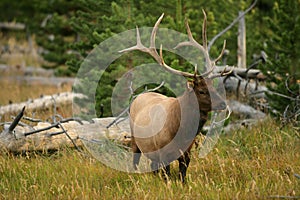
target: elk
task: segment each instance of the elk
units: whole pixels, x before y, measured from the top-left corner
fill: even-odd
[[[227,106],[212,84],[212,79],[223,74],[213,74],[215,67],[215,63],[222,57],[225,47],[226,42],[224,41],[223,49],[217,59],[211,61],[207,47],[206,24],[206,15],[204,11],[204,20],[202,30],[203,45],[196,42],[193,37],[187,21],[186,26],[189,40],[178,44],[175,48],[179,48],[183,46],[193,46],[200,50],[204,54],[205,62],[206,72],[199,74],[196,66],[194,73],[180,71],[170,67],[165,62],[162,55],[162,45],[160,48],[160,53],[156,50],[155,43],[155,39],[158,27],[164,15],[163,13],[155,24],[152,31],[149,48],[145,47],[141,42],[139,30],[140,29],[136,28],[137,42],[135,46],[119,51],[120,52],[127,52],[137,50],[150,54],[156,61],[159,65],[172,74],[183,76],[189,79],[186,84],[185,92],[177,98],[165,96],[161,94],[153,92],[144,93],[137,96],[133,101],[130,107],[130,121],[133,156],[133,165],[136,170],[142,153],[151,160],[151,168],[156,172],[163,167],[165,179],[170,175],[170,163],[175,160],[179,160],[179,176],[181,181],[185,182],[186,172],[190,162],[190,152],[196,136],[200,131],[208,118],[208,113],[213,110],[224,110]]]

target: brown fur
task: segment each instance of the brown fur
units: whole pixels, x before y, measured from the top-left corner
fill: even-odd
[[[213,109],[216,110],[225,109],[225,103],[213,87],[210,79],[204,79],[200,77],[188,82],[186,90],[183,95],[177,98],[169,97],[156,93],[150,92],[139,95],[133,102],[130,108],[130,123],[132,135],[132,148],[134,153],[134,158],[133,163],[135,168],[138,165],[141,153],[148,157],[152,162],[153,171],[164,166],[166,176],[169,175],[169,163],[177,159],[179,162],[180,177],[183,183],[190,159],[189,154],[196,136],[206,122],[208,113]]]

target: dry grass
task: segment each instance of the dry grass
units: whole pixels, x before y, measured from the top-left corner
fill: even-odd
[[[1,48],[6,47],[8,48],[6,52],[0,52],[0,63],[4,63],[8,65],[9,66],[33,66],[37,67],[42,65],[41,64],[44,62],[41,56],[38,55],[37,51],[38,47],[35,40],[35,36],[33,34],[31,43],[32,41],[31,48],[26,36],[27,35],[22,32],[12,32],[8,34],[4,34],[0,31],[0,46]]]
[[[4,78],[0,79],[0,88],[1,86],[0,95],[0,105],[6,105],[10,103],[17,103],[29,101],[31,99],[39,98],[43,95],[49,95],[64,92],[71,91],[71,85],[69,84],[62,87],[58,87],[55,85],[44,85],[32,83],[27,83],[23,81],[17,82],[19,81],[13,82],[9,80]],[[26,110],[25,113],[26,116],[38,118],[45,120],[54,114],[54,111],[52,107],[46,107],[42,110],[36,111],[30,111]],[[56,113],[64,117],[72,117],[72,105],[57,105]],[[11,115],[15,116],[19,113],[7,113],[6,115],[0,116],[0,122],[11,121]],[[0,129],[1,131],[1,126]]]
[[[12,81],[4,78],[3,77],[0,81],[0,85],[1,89],[0,94],[0,105],[5,105],[9,103],[10,101],[14,103],[26,101],[29,99],[39,98],[42,95],[49,95],[62,92],[71,91],[71,85],[67,85],[63,87],[59,87],[55,85],[43,85],[31,83],[27,83],[23,81],[16,81],[18,80]]]
[[[182,185],[177,178],[178,168],[176,163],[172,165],[172,180],[167,183],[151,173],[143,174],[130,174],[121,172],[108,168],[95,159],[86,151],[80,152],[66,148],[53,153],[45,154],[34,152],[15,155],[5,152],[0,152],[0,199],[136,199],[267,199],[271,196],[278,195],[294,197],[300,195],[300,180],[294,176],[295,173],[300,174],[300,133],[292,127],[280,128],[275,121],[269,120],[250,129],[243,129],[234,131],[230,134],[221,136],[214,150],[205,159],[198,159],[197,150],[193,150],[193,157],[188,172],[186,185]],[[60,89],[55,86],[44,86],[13,83],[0,79],[0,104],[5,104],[10,100],[14,102],[25,101],[29,98],[35,98],[43,94],[52,94],[58,92],[67,91],[71,88]],[[64,116],[71,116],[71,111],[69,107],[58,111]],[[50,116],[48,111],[38,113],[40,118],[44,119]]]
[[[215,149],[204,159],[197,158],[197,151],[193,150],[193,158],[188,173],[186,186],[179,183],[177,177],[177,165],[172,166],[173,180],[167,183],[151,173],[145,174],[128,174],[110,169],[94,159],[86,152],[81,153],[70,149],[62,149],[53,154],[43,155],[33,153],[15,156],[5,153],[0,156],[0,198],[7,199],[265,199],[273,195],[300,196],[300,180],[295,177],[294,173],[300,173],[300,135],[291,127],[280,129],[275,123],[270,120],[268,122],[257,126],[250,130],[245,129],[235,131],[221,138]]]
[[[30,99],[38,98],[42,95],[50,95],[56,93],[62,92],[71,91],[71,85],[67,84],[62,87],[60,85],[50,84],[44,84],[42,85],[33,81],[28,82],[17,77],[24,76],[24,69],[28,66],[40,67],[45,61],[37,53],[38,46],[36,45],[34,34],[32,37],[32,48],[30,48],[28,42],[24,33],[11,33],[7,35],[0,32],[0,47],[9,46],[9,52],[0,52],[0,64],[4,63],[7,67],[7,69],[1,71],[0,78],[0,106],[5,105],[11,102],[15,103],[29,100]]]

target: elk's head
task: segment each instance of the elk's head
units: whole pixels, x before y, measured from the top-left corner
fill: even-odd
[[[213,110],[222,110],[226,109],[226,103],[219,93],[217,91],[213,85],[213,83],[212,79],[199,77],[201,78],[195,78],[187,83],[187,88],[188,92],[194,92],[197,98],[200,110],[203,112],[209,112]]]

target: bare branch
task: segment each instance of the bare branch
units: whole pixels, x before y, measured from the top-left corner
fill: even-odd
[[[53,114],[54,112],[53,118],[53,122],[56,123],[56,117],[55,119],[57,107],[56,104],[56,100],[55,99],[51,94],[51,98],[53,102]]]
[[[243,17],[256,5],[257,1],[258,0],[255,0],[250,6],[250,7],[246,9],[243,13],[244,14],[239,15],[236,19],[234,19],[230,25],[229,25],[222,31],[215,36],[214,37],[209,43],[208,46],[208,50],[209,52],[211,48],[214,43],[219,37],[225,33],[230,29]]]
[[[77,150],[80,150],[76,144],[67,132],[64,128],[60,122],[58,122],[59,127],[61,128],[68,138],[72,143]]]
[[[285,98],[293,101],[300,102],[300,99],[299,98],[295,98],[285,95],[272,91],[266,91],[271,94],[272,94]]]
[[[58,123],[54,123],[56,124],[53,124],[47,127],[39,129],[24,133],[24,135],[25,137],[36,133],[51,129],[55,127],[56,129],[58,127]]]
[[[24,106],[20,113],[19,113],[10,126],[9,125],[8,131],[11,132],[13,131],[18,124],[22,117],[23,117],[25,109],[25,106]]]
[[[290,89],[288,83],[288,82],[291,77],[292,76],[288,76],[285,81],[285,85],[288,92],[295,96],[299,95],[297,94]],[[299,87],[300,87],[300,86],[299,85]]]
[[[79,118],[66,118],[61,120],[60,119],[60,123],[65,123],[71,121],[75,121],[82,125],[83,125],[83,123],[81,119]]]
[[[42,120],[41,119],[37,119],[25,116],[24,115],[23,119],[31,122],[42,122]]]
[[[81,120],[77,118],[66,118],[68,119],[64,119],[49,126],[44,128],[39,129],[24,133],[24,135],[25,137],[33,134],[38,133],[43,131],[52,129],[53,128],[58,128],[60,124],[65,123],[71,121],[75,121],[81,124],[81,125],[83,124]]]

